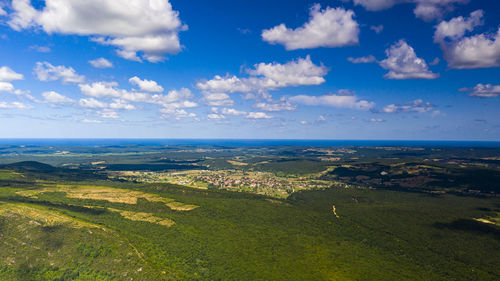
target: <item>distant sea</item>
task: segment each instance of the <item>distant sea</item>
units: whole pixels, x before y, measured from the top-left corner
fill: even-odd
[[[411,140],[317,140],[295,139],[138,139],[133,139],[129,138],[121,139],[78,139],[74,138],[58,139],[51,139],[47,138],[39,139],[30,138],[25,139],[11,138],[0,138],[0,145],[50,146],[119,146],[128,145],[163,146],[169,145],[206,146],[395,146],[458,147],[500,147],[500,141],[433,141]]]

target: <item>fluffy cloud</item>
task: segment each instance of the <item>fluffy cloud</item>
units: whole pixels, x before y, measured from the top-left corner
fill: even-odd
[[[75,102],[72,99],[58,93],[54,91],[50,91],[42,93],[43,98],[44,96],[44,101],[50,103],[66,103]]]
[[[10,68],[6,66],[2,66],[1,68],[0,66],[0,81],[4,81],[23,80],[24,78],[25,77],[21,74],[17,73]]]
[[[275,63],[263,63],[255,64],[253,68],[245,70],[251,77],[243,78],[239,78],[235,76],[216,76],[210,80],[201,81],[196,84],[197,88],[207,93],[232,93],[236,92],[249,93],[258,93],[259,96],[267,96],[266,91],[285,87],[307,85],[318,85],[325,82],[324,76],[327,74],[328,70],[325,66],[314,64],[311,60],[309,55],[305,58],[301,58],[283,64]]]
[[[261,110],[266,111],[272,112],[283,111],[293,111],[297,109],[297,106],[290,103],[289,101],[282,99],[281,101],[268,103],[263,102],[255,104],[255,107]]]
[[[318,85],[324,83],[325,79],[323,78],[328,72],[327,68],[322,65],[315,65],[311,60],[309,55],[305,58],[300,58],[285,64],[273,63],[261,63],[254,65],[254,69],[250,69],[246,71],[252,76],[256,78],[251,78],[247,81],[256,87],[260,87],[266,89],[274,89],[284,87],[306,85]]]
[[[42,10],[37,10],[31,5],[30,0],[12,0],[12,11],[8,25],[15,30],[20,30],[33,27],[43,29],[46,33],[73,34],[84,36],[95,36],[93,40],[103,44],[112,45],[118,48],[117,53],[126,59],[141,60],[140,56],[148,61],[155,62],[163,60],[165,54],[177,54],[181,49],[178,33],[188,28],[181,23],[178,12],[173,10],[169,0],[153,0],[149,1],[135,0],[120,1],[108,0],[45,0],[45,5]]]
[[[0,109],[32,109],[33,107],[34,106],[24,104],[19,102],[10,102],[12,103],[4,102],[0,102]]]
[[[14,84],[12,84],[8,82],[0,82],[0,92],[13,92],[15,89],[13,85]]]
[[[397,4],[406,3],[415,3],[416,5],[414,12],[415,16],[424,20],[429,21],[441,18],[444,13],[453,9],[455,4],[461,4],[466,3],[470,0],[342,0],[346,2],[351,1],[356,5],[361,5],[366,9],[370,11],[378,11],[390,8]]]
[[[360,57],[355,58],[353,57],[348,57],[347,60],[351,62],[356,64],[365,63],[372,63],[377,61],[375,57],[372,55],[368,55],[370,56]]]
[[[342,8],[328,8],[321,10],[321,5],[317,4],[310,8],[310,20],[301,27],[294,29],[287,28],[285,24],[281,24],[270,29],[262,30],[262,39],[272,44],[283,44],[287,50],[304,49],[323,47],[340,47],[358,44],[359,26],[357,22],[353,19],[355,13],[351,10],[346,10]]]
[[[80,106],[84,107],[85,108],[105,108],[109,106],[105,103],[97,100],[93,98],[89,98],[87,99],[80,99],[79,102]]]
[[[93,59],[95,60],[90,60],[89,62],[93,67],[98,68],[112,68],[113,66],[113,64],[108,60],[102,57],[101,58]]]
[[[402,105],[398,104],[391,104],[383,108],[382,111],[385,113],[410,113],[412,112],[417,113],[421,113],[431,111],[435,106],[428,102],[424,103],[422,99],[418,99],[413,101],[412,101]]]
[[[475,27],[483,24],[482,18],[484,13],[482,10],[476,10],[470,14],[470,17],[466,18],[461,16],[454,18],[449,21],[442,21],[436,26],[436,30],[434,36],[434,41],[438,43],[443,42],[446,38],[453,40],[459,39],[463,37],[467,31],[471,32]]]
[[[34,72],[38,80],[46,82],[49,81],[61,80],[64,83],[80,83],[84,81],[85,77],[77,74],[75,70],[71,67],[61,66],[55,66],[47,62],[37,62],[34,68]]]
[[[119,109],[129,110],[133,110],[137,108],[133,105],[123,100],[119,99],[115,99],[114,102],[109,104],[109,108],[112,109],[121,110]]]
[[[345,91],[340,91],[336,94],[328,94],[320,96],[299,95],[290,98],[291,102],[312,106],[326,106],[340,108],[349,108],[363,110],[368,110],[374,107],[375,103],[364,100],[360,100],[355,94],[344,90]]]
[[[248,113],[244,111],[240,111],[232,108],[222,108],[221,111],[221,113],[225,115],[242,116],[247,114]]]
[[[216,93],[204,92],[203,95],[204,95],[204,99],[203,100],[207,105],[212,106],[231,106],[235,103],[234,102],[227,94],[223,93]]]
[[[131,78],[130,77],[129,82],[132,84],[136,85],[143,91],[152,92],[156,93],[163,92],[163,87],[159,85],[156,81],[150,80],[145,80],[147,79],[141,80],[139,77],[135,76]]]
[[[483,10],[478,10],[471,13],[468,18],[458,17],[454,18],[449,21],[444,21],[437,25],[434,37],[435,42],[439,43],[449,67],[459,69],[485,68],[500,66],[500,27],[495,34],[491,34],[487,33],[474,35],[469,37],[464,37],[466,32],[471,32],[477,26],[482,24]]]
[[[262,112],[249,112],[246,118],[251,119],[270,119],[274,117]]]
[[[390,79],[435,79],[439,77],[439,75],[429,71],[427,63],[422,58],[418,58],[413,48],[407,44],[404,40],[400,40],[392,45],[390,48],[385,51],[387,56],[385,60],[379,62],[380,66],[390,71],[383,77]]]
[[[207,117],[208,119],[215,120],[225,119],[226,118],[225,116],[220,114],[212,113],[213,114],[208,114]]]
[[[458,91],[467,92],[469,92],[469,97],[488,98],[496,97],[500,96],[500,85],[484,84],[478,83],[475,87],[471,88],[463,88]]]

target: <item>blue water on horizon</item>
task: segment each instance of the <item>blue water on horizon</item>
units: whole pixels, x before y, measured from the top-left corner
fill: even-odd
[[[4,138],[0,138],[0,145],[51,146],[112,146],[135,145],[155,146],[176,145],[201,146],[417,146],[440,147],[500,147],[500,141],[442,141],[410,140],[317,140],[295,139],[138,139],[79,139],[75,138],[57,139],[44,138],[40,139]]]

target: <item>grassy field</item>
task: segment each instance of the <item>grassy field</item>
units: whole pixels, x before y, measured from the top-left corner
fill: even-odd
[[[165,184],[145,184],[99,181],[79,182],[46,181],[29,185],[0,187],[0,280],[319,280],[496,280],[500,274],[500,230],[498,225],[477,221],[478,218],[496,218],[500,209],[500,201],[493,198],[460,197],[452,195],[433,196],[425,194],[381,190],[336,188],[295,193],[286,200],[271,199],[263,196],[217,190],[200,190]]]

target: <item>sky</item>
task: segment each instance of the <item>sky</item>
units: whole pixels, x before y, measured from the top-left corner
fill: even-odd
[[[0,1],[0,138],[207,138],[280,139],[389,139],[414,140],[500,140],[500,1],[482,0],[363,0],[295,1],[149,0],[22,0]]]

